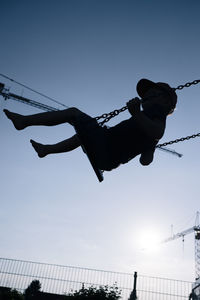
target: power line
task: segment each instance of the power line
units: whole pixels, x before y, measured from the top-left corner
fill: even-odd
[[[67,108],[69,107],[64,104],[48,96],[33,89],[19,82],[18,82],[15,80],[3,74],[0,74],[0,76],[1,76],[21,86],[22,86],[31,91],[50,100],[51,101],[52,101],[66,108]]]

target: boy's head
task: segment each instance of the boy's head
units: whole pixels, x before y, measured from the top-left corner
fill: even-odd
[[[173,112],[176,106],[177,102],[177,96],[174,89],[170,87],[167,83],[160,82],[154,83],[154,82],[147,79],[141,79],[138,83],[136,88],[139,96],[143,99],[144,98],[145,99],[146,98],[148,94],[152,94],[152,97],[155,91],[155,97],[157,96],[158,99],[160,99],[160,104],[165,106],[166,108],[166,114],[169,114]],[[159,98],[156,94],[157,91],[163,92],[163,96],[164,95],[167,97],[163,97],[161,94]],[[161,101],[165,99],[165,101]],[[166,100],[167,98],[167,102]]]

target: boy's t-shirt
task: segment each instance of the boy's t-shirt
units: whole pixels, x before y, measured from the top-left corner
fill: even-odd
[[[146,151],[155,147],[158,142],[157,140],[152,139],[146,135],[143,131],[138,125],[133,116],[126,120],[116,125],[107,129],[107,144],[109,155],[109,160],[107,170],[110,170],[115,168],[121,164],[127,163],[128,161],[132,159],[136,156]],[[165,124],[166,120],[166,116],[160,113],[156,106],[152,111],[147,111],[141,113],[145,114],[149,118],[153,120],[155,118],[161,120]]]
[[[144,133],[135,121],[133,116],[126,120],[125,120],[114,126],[109,128],[105,126],[101,127],[95,119],[83,113],[83,116],[78,120],[75,127],[80,137],[85,146],[90,150],[90,153],[93,153],[93,158],[100,169],[109,171],[113,169],[118,167],[120,164],[124,164],[138,155],[148,150],[154,149],[158,141],[150,138]],[[151,110],[141,112],[144,114],[150,119],[158,119],[162,121],[165,127],[166,120],[166,116],[159,107],[158,105],[154,105]]]

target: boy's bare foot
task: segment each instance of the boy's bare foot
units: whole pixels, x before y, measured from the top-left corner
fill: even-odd
[[[13,123],[14,127],[18,130],[21,130],[25,128],[26,127],[23,121],[24,121],[23,118],[24,120],[24,116],[16,113],[10,112],[9,110],[5,109],[3,110],[9,120],[10,119]]]
[[[38,143],[31,139],[30,141],[33,147],[37,153],[40,158],[46,157],[45,156],[49,153],[46,151],[46,147],[48,146]]]

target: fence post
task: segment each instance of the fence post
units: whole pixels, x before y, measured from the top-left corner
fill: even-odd
[[[134,272],[134,280],[133,289],[128,300],[136,300],[137,298],[136,292],[137,280],[137,272]]]

